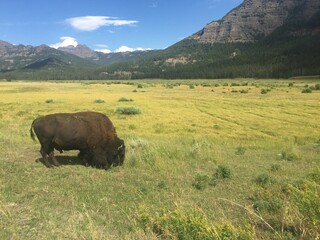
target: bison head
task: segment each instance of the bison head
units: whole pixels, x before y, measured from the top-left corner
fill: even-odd
[[[93,165],[100,168],[109,169],[111,165],[115,166],[122,165],[124,161],[125,157],[125,148],[124,141],[120,139],[117,139],[112,147],[108,146],[107,148],[101,146],[94,148],[92,156],[92,165]]]
[[[117,139],[115,147],[113,150],[112,156],[109,156],[108,159],[108,163],[115,166],[122,165],[124,161],[125,157],[125,145],[123,140],[119,139]]]

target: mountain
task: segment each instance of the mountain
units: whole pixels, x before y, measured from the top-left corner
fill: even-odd
[[[3,78],[33,79],[79,79],[83,77],[88,78],[89,72],[93,69],[98,66],[92,62],[83,59],[74,55],[43,45],[35,47],[28,45],[16,45],[8,43],[9,42],[0,41],[0,72]]]
[[[137,51],[129,52],[124,52],[104,53],[95,51],[91,49],[85,45],[78,44],[76,47],[71,45],[66,47],[61,47],[57,49],[77,56],[84,59],[89,60],[90,60],[95,63],[102,65],[106,65],[134,60],[147,56],[154,52],[157,52],[158,50]]]
[[[320,0],[246,0],[236,8],[232,10],[224,17],[220,20],[211,22],[200,31],[189,37],[189,38],[201,43],[214,43],[247,42],[252,42],[267,36],[291,19],[308,20],[319,10],[320,4]],[[319,28],[314,31],[319,31]]]
[[[48,65],[52,65],[53,61],[60,64],[54,64],[57,65],[67,65],[77,67],[81,67],[85,66],[92,67],[94,64],[88,64],[88,62],[72,54],[69,54],[55,49],[45,45],[35,47],[28,45],[16,45],[8,43],[9,42],[0,41],[0,71],[4,72],[17,70],[20,69],[26,69],[31,68],[35,69],[42,68],[46,67]],[[41,62],[44,64],[39,64]]]
[[[121,78],[123,73],[131,78],[231,78],[235,77],[280,78],[288,78],[294,76],[320,75],[320,17],[320,0],[246,0],[220,20],[211,22],[201,30],[155,55],[136,61],[113,65],[108,67],[108,76]]]
[[[29,45],[16,45],[0,40],[0,79],[2,74],[2,78],[35,79],[91,79],[100,77],[95,75],[95,71],[98,67],[130,60],[136,60],[157,51],[144,51],[117,53],[106,54],[94,51],[84,45],[71,46],[55,49],[45,45],[38,46],[34,47]]]
[[[36,47],[11,44],[0,40],[0,78],[45,79],[126,79],[149,78],[222,78],[245,77],[268,78],[287,78],[295,76],[320,75],[320,0],[245,0],[240,5],[225,15],[222,19],[209,23],[201,30],[164,50],[105,54],[93,51],[84,45],[73,46],[57,49],[53,49],[44,45]]]
[[[81,58],[88,59],[95,61],[99,60],[99,56],[98,53],[92,50],[88,47],[85,45],[83,45],[79,44],[75,47],[71,45],[66,47],[60,47],[57,49],[77,56]]]

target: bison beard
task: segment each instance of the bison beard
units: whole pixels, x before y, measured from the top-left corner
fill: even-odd
[[[94,112],[80,112],[78,113],[62,113],[52,114],[37,118],[33,122],[30,129],[30,134],[32,139],[35,140],[35,133],[41,145],[40,152],[43,158],[44,164],[48,167],[52,167],[52,164],[59,167],[59,163],[54,156],[54,149],[58,150],[61,154],[64,150],[80,150],[78,157],[86,162],[84,164],[106,169],[108,169],[112,165],[122,165],[125,157],[125,148],[124,141],[118,138],[114,126],[108,117],[100,113]]]

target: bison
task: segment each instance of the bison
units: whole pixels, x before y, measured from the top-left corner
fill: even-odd
[[[112,165],[122,165],[125,157],[125,148],[124,141],[118,138],[114,126],[108,117],[101,113],[95,112],[80,112],[76,113],[60,113],[52,114],[37,118],[32,122],[30,130],[31,137],[35,142],[35,133],[41,145],[40,152],[43,158],[44,164],[48,167],[52,167],[52,165],[59,166],[59,163],[54,156],[54,149],[58,150],[61,154],[64,150],[80,150],[78,157],[86,161],[86,165],[101,167],[107,170]],[[51,164],[49,160],[53,163]]]

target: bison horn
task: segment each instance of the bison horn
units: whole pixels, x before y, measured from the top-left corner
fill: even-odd
[[[123,148],[123,144],[121,144],[118,148],[118,150],[122,149]]]

